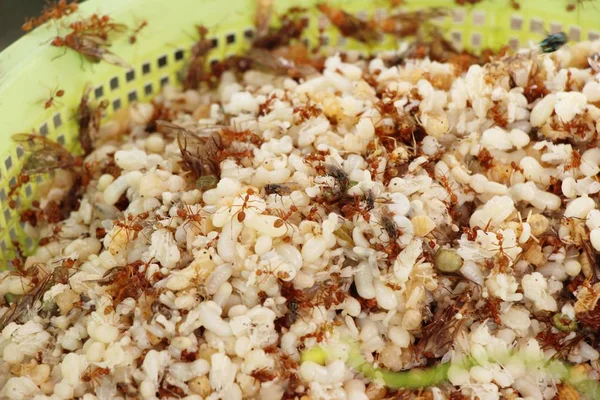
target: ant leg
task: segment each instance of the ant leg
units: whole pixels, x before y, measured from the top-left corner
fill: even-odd
[[[59,55],[54,57],[51,61],[53,61],[66,55],[67,51],[67,48],[65,48],[62,54]]]

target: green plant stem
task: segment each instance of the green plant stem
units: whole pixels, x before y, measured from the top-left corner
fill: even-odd
[[[361,354],[358,346],[351,346],[346,363],[351,368],[362,374],[369,380],[382,382],[386,386],[393,389],[414,389],[440,385],[442,383],[448,381],[448,371],[452,365],[468,369],[475,364],[470,358],[454,364],[449,362],[426,368],[416,368],[409,371],[396,372],[374,366],[367,362]],[[590,399],[600,399],[600,383],[583,376],[574,376],[572,365],[559,361],[548,363],[544,363],[545,369],[551,374],[562,381],[568,383]],[[305,350],[301,355],[301,362],[310,361],[323,366],[333,358],[333,352],[326,345]],[[513,354],[502,361],[508,361],[513,357],[519,356]]]

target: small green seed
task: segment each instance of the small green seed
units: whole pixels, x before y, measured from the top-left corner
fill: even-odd
[[[577,321],[571,319],[565,315],[560,313],[558,313],[553,316],[553,322],[555,327],[561,331],[566,332],[571,332],[577,330]]]
[[[454,251],[449,249],[439,249],[435,255],[434,260],[434,265],[439,271],[446,272],[454,272],[458,270],[462,267],[463,263],[463,259]]]

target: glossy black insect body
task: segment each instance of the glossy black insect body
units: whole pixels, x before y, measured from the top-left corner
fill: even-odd
[[[549,53],[553,52],[557,50],[565,44],[566,44],[568,40],[566,35],[563,31],[558,33],[550,34],[540,43],[541,50],[545,53]]]

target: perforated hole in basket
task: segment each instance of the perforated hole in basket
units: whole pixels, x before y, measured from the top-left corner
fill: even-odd
[[[485,23],[485,14],[486,13],[482,12],[477,11],[479,12],[474,12],[472,17],[473,19],[473,24],[479,26],[483,26]]]

